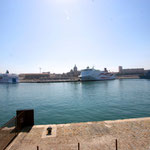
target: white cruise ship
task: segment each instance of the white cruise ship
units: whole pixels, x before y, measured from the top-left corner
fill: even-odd
[[[18,83],[19,81],[18,75],[14,74],[9,74],[9,70],[8,72],[7,70],[5,74],[1,74],[0,72],[0,83]]]
[[[88,66],[87,69],[82,70],[80,76],[79,77],[81,81],[92,81],[107,80],[111,80],[116,79],[115,75],[111,73],[108,72],[106,68],[105,69],[104,71],[96,70],[93,68],[91,70]]]

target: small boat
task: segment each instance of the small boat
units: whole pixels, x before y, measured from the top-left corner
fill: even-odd
[[[149,71],[143,75],[138,76],[142,79],[150,79],[150,71]]]
[[[114,74],[108,72],[106,68],[105,67],[104,71],[96,70],[94,68],[90,69],[88,66],[87,69],[82,70],[80,76],[79,77],[81,81],[96,81],[111,80],[116,79],[116,78]]]
[[[18,75],[14,74],[9,74],[9,73],[8,69],[5,74],[1,74],[0,72],[0,83],[18,83],[19,82],[19,78]]]

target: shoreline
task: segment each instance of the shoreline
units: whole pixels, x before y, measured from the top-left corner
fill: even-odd
[[[138,75],[121,75],[119,76],[115,77],[118,79],[140,79]]]
[[[20,80],[19,84],[20,83],[52,83],[65,82],[79,82],[79,80]]]
[[[57,83],[60,82],[58,83],[63,82],[83,82],[78,79],[71,79],[63,80],[59,79],[57,80],[20,80],[19,84],[20,83]],[[117,76],[116,79],[141,79],[137,76],[125,75],[127,76],[123,75],[125,76]],[[110,81],[108,80],[103,80],[106,81]]]

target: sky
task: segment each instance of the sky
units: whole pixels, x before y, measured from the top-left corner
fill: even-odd
[[[87,67],[87,66],[102,70],[106,67],[111,71],[117,71],[120,64],[124,68],[141,68],[150,69],[150,0],[0,0],[0,72],[4,72],[8,69],[10,72],[17,73],[38,73],[42,67],[42,72],[60,73],[67,72],[76,64],[79,70]]]

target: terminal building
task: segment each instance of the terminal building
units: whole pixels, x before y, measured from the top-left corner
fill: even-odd
[[[136,74],[144,74],[145,72],[144,68],[135,68],[127,69],[123,69],[123,67],[121,66],[119,66],[119,74],[127,75]]]
[[[26,74],[20,74],[19,77],[20,80],[45,80],[50,78],[50,73],[28,73]]]

